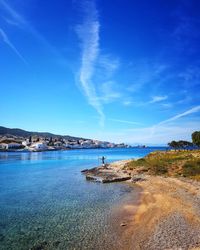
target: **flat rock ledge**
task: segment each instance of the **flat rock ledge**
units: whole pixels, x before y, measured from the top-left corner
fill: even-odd
[[[110,164],[106,164],[105,166],[101,166],[90,169],[85,169],[81,171],[86,177],[86,180],[104,183],[119,182],[126,181],[131,179],[131,175],[124,170],[120,168],[116,167],[116,165]]]

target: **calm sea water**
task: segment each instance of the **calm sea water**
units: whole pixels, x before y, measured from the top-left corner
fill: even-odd
[[[103,184],[86,181],[84,176],[80,172],[81,169],[88,168],[98,165],[98,157],[105,155],[108,162],[124,159],[141,157],[155,150],[161,150],[164,148],[146,148],[144,149],[107,149],[62,151],[29,153],[0,153],[0,249],[26,249],[109,249],[114,248],[117,241],[116,236],[112,229],[112,224],[110,219],[112,216],[113,207],[121,203],[128,192],[134,192],[128,185],[120,183]]]

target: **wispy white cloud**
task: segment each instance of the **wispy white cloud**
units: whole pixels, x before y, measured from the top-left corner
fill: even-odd
[[[132,83],[129,83],[127,88],[125,89],[129,92],[132,93],[140,91],[142,88],[149,84],[155,83],[151,86],[158,86],[163,80],[164,79],[166,79],[166,76],[163,78],[163,73],[169,68],[165,63],[164,65],[161,61],[155,62],[157,63],[148,60],[142,59],[144,60],[139,60],[133,64],[132,62],[129,67],[131,71],[129,78],[132,79]]]
[[[100,121],[100,125],[104,127],[105,118],[104,109],[104,105],[120,99],[121,95],[116,82],[111,79],[113,75],[120,65],[119,59],[109,54],[104,54],[100,53],[100,23],[98,15],[98,11],[96,7],[95,1],[88,0],[82,3],[83,18],[83,22],[76,27],[76,31],[81,43],[81,65],[79,73],[79,82],[82,90],[84,94],[87,98],[89,104],[96,110],[99,115]]]
[[[181,4],[178,9],[174,12],[174,17],[177,18],[177,25],[176,25],[172,34],[173,39],[174,43],[174,49],[180,51],[185,51],[184,56],[187,54],[191,54],[195,53],[198,49],[195,45],[194,47],[195,41],[196,40],[197,41],[200,37],[198,30],[199,30],[199,17],[194,14],[190,14],[188,10],[189,10],[191,6],[189,6],[194,4],[193,9],[195,5],[192,1],[184,1],[187,2],[187,7],[185,4]]]
[[[176,115],[166,120],[162,121],[161,122],[157,124],[157,126],[160,125],[168,123],[179,119],[180,118],[190,115],[194,113],[196,113],[200,111],[200,105],[197,106],[192,108],[182,113]]]
[[[109,118],[108,120],[121,123],[130,124],[139,125],[143,125],[141,123],[132,121],[123,120],[119,119]]]
[[[138,82],[136,83],[137,82],[128,84],[128,87],[125,89],[132,94],[133,93],[138,91],[142,88],[145,83],[142,81],[143,82],[138,81],[140,82],[136,81]]]
[[[27,32],[28,32],[36,39],[47,49],[56,57],[61,59],[60,61],[65,63],[66,66],[66,60],[62,55],[55,47],[51,45],[47,39],[36,29],[35,28],[32,24],[11,5],[9,1],[5,0],[0,0],[0,6],[4,11],[6,13],[6,17],[3,16],[5,22],[11,25],[26,31]]]
[[[153,96],[151,101],[148,103],[155,103],[163,101],[169,98],[168,97],[167,95],[163,96]]]
[[[121,103],[125,106],[130,106],[134,103],[133,102],[129,100],[125,100]]]
[[[117,90],[118,86],[115,81],[108,81],[103,83],[102,83],[99,88],[99,97],[98,97],[101,102],[106,104],[111,102],[119,100],[122,96],[122,94],[118,89]]]
[[[119,58],[113,57],[112,55],[104,54],[102,55],[100,55],[99,58],[98,63],[101,68],[103,68],[104,72],[104,74],[106,73],[108,77],[112,75],[119,67],[120,66],[120,62]]]
[[[7,22],[7,20],[8,20],[13,23],[14,21],[14,23],[22,26],[25,25],[26,27],[27,23],[26,20],[13,8],[9,5],[8,1],[4,0],[0,0],[0,4],[9,15],[12,19],[13,20],[5,18]]]
[[[105,116],[103,111],[103,107],[97,95],[95,85],[92,78],[94,73],[95,67],[99,53],[99,33],[100,23],[99,23],[97,10],[94,2],[87,1],[84,7],[84,19],[82,24],[77,27],[77,33],[80,39],[82,48],[81,63],[80,73],[79,77],[80,83],[85,95],[88,99],[89,104],[93,106],[99,115],[100,117],[100,125],[103,126],[104,124]]]
[[[4,21],[8,24],[14,26],[19,27],[19,23],[9,18],[3,17]]]
[[[200,105],[197,106],[192,108],[186,111],[176,115],[170,118],[148,127],[140,127],[127,129],[124,132],[123,136],[124,140],[130,143],[148,143],[161,144],[161,143],[165,144],[172,140],[178,140],[182,139],[189,140],[191,139],[191,133],[195,130],[199,129],[199,122],[200,122],[198,117],[195,118],[192,122],[187,120],[180,123],[177,121],[180,119],[187,116],[191,115],[195,113],[200,112]]]
[[[124,141],[129,143],[133,143],[137,144],[142,143],[150,145],[152,144],[156,145],[157,144],[166,144],[172,140],[181,140],[179,139],[187,140],[191,140],[191,136],[192,132],[193,132],[199,128],[199,121],[194,121],[192,122],[185,122],[183,126],[168,124],[164,124],[157,127],[153,134],[152,135],[152,130],[155,128],[149,127],[137,128],[133,128],[124,132],[123,135],[120,131],[120,137],[118,137],[117,132],[115,138],[119,141]]]
[[[200,67],[196,65],[191,65],[178,74],[179,79],[180,79],[183,84],[183,87],[186,89],[190,89],[198,86],[199,84],[200,86]]]
[[[182,113],[180,113],[168,119],[162,121],[157,124],[153,125],[151,128],[151,132],[150,134],[152,138],[157,132],[158,128],[159,128],[164,125],[167,124],[168,124],[169,127],[170,125],[170,123],[175,121],[183,117],[190,115],[194,113],[196,113],[200,111],[200,105],[197,106],[192,108]]]
[[[161,106],[167,109],[168,108],[169,108],[173,107],[173,103],[162,103]]]
[[[167,95],[163,96],[155,96],[151,97],[151,100],[149,101],[145,101],[147,100],[143,101],[139,100],[140,101],[134,101],[130,100],[130,97],[128,101],[126,101],[126,100],[121,103],[125,106],[128,106],[133,105],[137,107],[144,107],[148,105],[149,107],[149,104],[155,104],[159,103],[160,106],[167,108],[171,107],[173,105],[170,103],[161,103],[160,105],[160,102],[162,102],[168,99],[168,96]]]
[[[24,63],[27,65],[28,64],[26,60],[25,59],[13,44],[9,39],[7,35],[1,27],[0,29],[0,36],[2,39],[11,49],[23,62]]]
[[[198,120],[188,121],[184,122],[184,126],[179,126],[179,124],[168,124],[164,125],[164,124],[157,127],[155,134],[154,133],[152,137],[152,127],[142,127],[140,126],[129,129],[123,130],[122,129],[118,130],[102,131],[93,134],[93,137],[101,140],[105,140],[116,142],[118,143],[123,142],[136,145],[140,144],[151,145],[165,145],[169,142],[173,140],[181,140],[179,139],[187,140],[191,140],[191,135],[194,131],[199,129],[199,125],[200,119],[196,119]],[[87,136],[91,136],[90,134]]]
[[[169,65],[163,63],[161,59],[157,58],[156,61],[148,60],[149,59],[138,60],[134,64],[133,62],[128,65],[126,69],[128,77],[128,84],[124,84],[123,91],[125,99],[121,103],[125,106],[131,106],[140,107],[149,106],[149,104],[159,103],[161,108],[161,102],[167,100],[168,96],[164,93],[163,93],[163,89],[161,90],[163,94],[154,94],[159,92],[163,84],[169,79],[170,75],[165,73],[169,70]],[[147,86],[152,86],[146,93]],[[146,94],[144,96],[144,90]]]

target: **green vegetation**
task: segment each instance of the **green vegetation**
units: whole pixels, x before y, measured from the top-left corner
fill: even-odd
[[[32,143],[32,136],[30,136],[29,139],[29,143]]]
[[[200,180],[200,159],[198,160],[194,160],[186,162],[183,166],[183,176],[188,177],[198,177]]]
[[[0,135],[3,136],[10,135],[18,137],[24,137],[29,138],[30,136],[33,137],[35,136],[40,137],[52,137],[53,139],[61,137],[62,138],[68,140],[78,140],[85,139],[80,137],[76,137],[65,135],[63,136],[50,133],[46,132],[33,132],[27,131],[20,129],[15,128],[13,129],[1,126],[0,127]]]
[[[153,175],[160,175],[177,177],[178,176],[189,177],[197,179],[200,179],[200,150],[185,151],[184,150],[180,151],[165,151],[167,152],[161,151],[153,152],[143,158],[136,160],[134,160],[126,164],[125,169],[131,171],[135,174],[142,173]]]
[[[200,147],[200,131],[194,131],[196,132],[192,133],[192,140],[195,145],[199,147]]]
[[[168,144],[168,145],[176,150],[177,149],[187,149],[188,147],[192,147],[193,145],[193,143],[186,141],[181,140],[179,141],[173,141],[169,143]]]
[[[172,142],[168,143],[168,146],[174,148],[175,150],[178,149],[186,149],[193,146],[193,143],[186,141],[181,140],[179,141],[170,141]]]
[[[193,132],[191,136],[192,138],[192,143],[188,141],[181,140],[177,141],[174,141],[174,140],[168,143],[168,146],[176,150],[179,149],[187,149],[195,146],[200,147],[200,131],[197,131]]]

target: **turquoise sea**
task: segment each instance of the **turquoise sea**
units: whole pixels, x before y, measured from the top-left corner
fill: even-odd
[[[86,181],[84,176],[79,172],[83,169],[93,167],[98,165],[98,157],[105,155],[108,162],[131,158],[138,158],[143,156],[154,150],[163,150],[166,148],[147,148],[141,149],[131,148],[129,149],[97,149],[43,152],[28,153],[18,152],[0,153],[0,249],[12,250],[47,249],[116,249],[118,240],[117,236],[113,229],[113,208],[121,204],[128,194],[137,196],[137,192],[132,188],[125,184],[121,183],[103,184]]]

